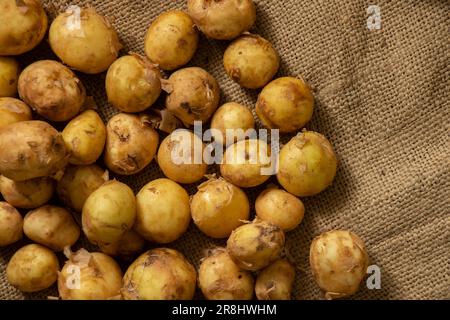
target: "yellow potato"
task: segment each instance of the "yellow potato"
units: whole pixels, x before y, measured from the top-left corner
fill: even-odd
[[[32,120],[32,116],[31,109],[24,103],[20,100],[13,98],[8,97],[0,98],[0,128],[10,124],[22,121],[27,121]]]
[[[281,259],[274,262],[259,272],[256,280],[255,291],[258,300],[291,300],[291,294],[295,277],[295,267],[285,259]]]
[[[16,96],[17,92],[17,83],[20,71],[19,63],[13,58],[9,57],[0,57],[0,97],[12,97]]]
[[[23,221],[22,217],[18,211],[12,206],[6,202],[0,200],[0,247],[6,246],[18,241],[22,238],[22,231]]]
[[[145,243],[145,239],[133,230],[128,230],[124,235],[118,242],[107,244],[99,244],[99,247],[103,253],[107,254],[111,256],[118,256],[127,260],[132,257],[140,253],[144,250]]]
[[[37,178],[23,181],[14,181],[3,176],[0,176],[0,192],[6,201],[15,207],[26,209],[31,209],[39,207],[47,203],[52,198],[54,191],[54,180],[48,177]]]

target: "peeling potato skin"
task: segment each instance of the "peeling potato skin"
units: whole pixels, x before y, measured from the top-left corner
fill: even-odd
[[[37,113],[48,120],[58,122],[70,120],[80,112],[86,98],[85,88],[81,82],[71,70],[59,62],[50,60],[42,60],[34,63],[25,68],[19,77],[18,86],[19,94],[22,100],[26,103]]]
[[[8,97],[0,98],[0,128],[1,128],[10,124],[22,121],[28,121],[32,120],[32,115],[31,110],[25,103],[20,100],[13,98]]]
[[[14,58],[8,57],[0,57],[0,97],[15,97],[17,94],[17,84],[20,72],[20,68],[18,62]]]
[[[53,196],[55,188],[54,180],[48,177],[37,178],[23,181],[14,181],[3,176],[0,176],[0,192],[5,200],[13,206],[22,209],[33,209],[41,206],[47,203]]]
[[[335,299],[345,297],[356,293],[359,289],[361,283],[365,277],[367,268],[369,264],[369,258],[363,242],[357,235],[349,231],[337,230],[333,230],[322,234],[314,239],[311,244],[310,251],[310,265],[312,273],[318,285],[325,293],[326,299]]]
[[[285,259],[281,259],[274,262],[259,272],[257,276],[255,287],[255,292],[258,300],[291,300],[291,294],[295,277],[295,267]]]
[[[117,242],[109,244],[99,244],[99,247],[103,253],[107,254],[111,256],[118,256],[121,258],[128,260],[132,257],[140,253],[144,250],[145,243],[145,239],[141,236],[134,230],[130,230],[125,233],[123,237]]]
[[[0,56],[19,55],[31,50],[39,44],[45,35],[48,25],[48,21],[47,16],[39,0],[2,0],[0,4],[0,21],[3,21],[0,26]]]
[[[186,259],[182,254],[175,250],[164,248],[158,248],[146,252],[131,264],[125,274],[121,291],[123,299],[128,300],[192,300],[195,292],[197,275],[195,269]]]
[[[19,212],[11,205],[8,203],[0,200],[0,247],[6,246],[14,243],[18,241],[22,238],[23,234],[22,230],[23,228],[23,219]]]

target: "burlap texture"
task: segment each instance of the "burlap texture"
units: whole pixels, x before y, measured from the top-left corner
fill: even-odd
[[[282,67],[278,75],[303,76],[313,88],[316,100],[316,107],[313,120],[307,127],[325,134],[334,144],[340,162],[337,176],[332,186],[320,195],[305,199],[306,216],[299,228],[287,235],[287,243],[299,269],[294,290],[296,299],[322,299],[323,295],[311,276],[308,260],[309,248],[312,238],[325,231],[333,229],[349,229],[360,235],[366,243],[372,263],[381,267],[382,290],[362,289],[353,299],[450,299],[449,259],[450,161],[449,151],[450,95],[450,44],[449,40],[450,4],[447,0],[401,1],[377,0],[382,16],[382,30],[369,31],[366,26],[366,9],[373,1],[353,0],[288,0],[284,1],[256,0],[258,16],[254,30],[272,42],[282,56]],[[123,52],[132,51],[143,53],[143,36],[151,21],[163,11],[176,8],[185,8],[185,1],[143,0],[86,1],[44,0],[45,6],[51,19],[70,4],[91,5],[111,19],[125,45]],[[222,92],[222,102],[237,101],[253,108],[259,91],[244,90],[227,78],[222,65],[222,55],[228,43],[202,38],[198,51],[190,65],[203,67],[218,79]],[[36,294],[24,294],[8,285],[5,278],[6,263],[23,242],[0,250],[0,299],[39,299],[58,295],[55,287]],[[205,248],[225,243],[207,238],[191,225],[187,233],[171,246],[180,250],[197,266]],[[104,75],[87,76],[79,74],[89,93],[94,97],[105,120],[117,111],[107,104],[104,88]],[[130,184],[136,191],[146,183],[163,175],[153,162],[148,169],[132,178],[120,179]],[[53,57],[47,43],[43,44],[20,59],[23,65],[39,59]],[[245,190],[253,202],[260,189]],[[188,186],[190,193],[195,193],[195,186]],[[87,245],[84,239],[79,245]]]

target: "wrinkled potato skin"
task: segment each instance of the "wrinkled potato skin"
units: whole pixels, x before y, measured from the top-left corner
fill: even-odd
[[[145,52],[149,60],[158,65],[161,69],[170,71],[178,68],[188,63],[194,55],[197,49],[199,37],[192,20],[186,13],[178,10],[172,10],[164,13],[158,16],[150,26],[146,34],[145,43]]]
[[[0,97],[12,97],[16,96],[17,92],[17,84],[20,72],[19,64],[14,58],[8,57],[0,57]]]
[[[16,242],[20,240],[23,236],[22,231],[23,223],[23,219],[19,212],[11,205],[4,201],[0,201],[0,247],[6,246]]]
[[[87,110],[69,122],[62,132],[62,136],[65,142],[67,149],[70,153],[69,163],[76,165],[87,165],[92,164],[98,160],[102,153],[105,145],[106,137],[106,128],[98,113],[92,110]]]
[[[121,113],[116,115],[109,120],[107,126],[107,132],[104,159],[106,166],[112,171],[118,174],[125,175],[130,175],[138,173],[146,167],[152,161],[156,154],[159,142],[159,134],[150,125],[145,122],[144,118],[134,115]]]
[[[166,84],[165,88],[168,92],[166,100],[166,105],[167,109],[188,126],[193,125],[195,121],[205,122],[211,117],[218,107],[220,98],[220,88],[215,78],[203,69],[196,67],[191,67],[178,70],[171,75]]]
[[[212,252],[212,254],[203,260],[199,268],[199,277],[198,275],[199,286],[204,296],[209,300],[249,300],[253,299],[254,280],[251,273],[238,267],[231,258],[225,249],[217,249]]]
[[[66,64],[72,68],[87,74],[96,74],[107,70],[112,63],[117,59],[119,51],[122,47],[117,34],[106,18],[96,12],[94,8],[91,7],[81,10],[79,19],[74,10],[68,10],[55,18],[50,27],[49,34],[49,42],[54,53]]]
[[[49,249],[43,246],[36,244],[31,244],[23,247],[14,254],[8,264],[6,270],[7,279],[10,284],[16,287],[21,291],[26,292],[37,292],[49,288],[57,279],[59,267],[59,263],[55,254]]]
[[[314,106],[314,98],[308,85],[301,79],[290,77],[283,77],[272,81],[263,89],[258,98],[255,110],[263,125],[271,129],[278,129],[283,133],[288,133],[297,131],[305,126],[312,118]]]
[[[255,291],[258,300],[291,300],[291,294],[295,277],[295,267],[285,259],[281,259],[274,262],[259,272],[256,280]]]
[[[2,0],[0,4],[0,19],[2,22],[0,25],[0,55],[19,55],[31,50],[39,44],[45,35],[48,25],[48,21],[47,16],[39,0],[23,0],[19,2],[21,6],[17,6],[18,0]]]
[[[121,291],[123,299],[128,300],[189,300],[193,299],[196,286],[196,270],[186,259],[182,254],[175,250],[164,248],[159,248],[148,251],[142,255],[130,265],[123,279],[123,286]]]
[[[337,159],[335,153],[331,144],[324,136],[318,133],[310,131],[306,131],[299,134],[295,137],[282,148],[279,155],[279,170],[277,174],[278,182],[289,192],[297,196],[303,197],[316,195],[328,187],[332,182],[335,176],[337,168]]]
[[[145,239],[141,236],[134,230],[128,230],[124,235],[119,241],[114,243],[108,244],[100,244],[99,246],[102,252],[111,256],[118,256],[127,259],[137,254],[141,253],[144,249],[145,243]]]
[[[325,291],[325,297],[328,299],[333,299],[345,297],[356,293],[359,289],[361,283],[364,279],[369,262],[369,258],[363,242],[357,235],[349,231],[335,230],[323,234],[315,238],[311,244],[310,251],[310,265],[312,273],[319,287]]]
[[[68,154],[62,136],[51,126],[45,122],[41,121],[24,121],[11,124],[0,129],[0,150],[2,150],[0,165],[0,173],[10,179],[17,181],[29,180],[37,177],[52,176],[58,177],[62,172],[68,161]]]
[[[284,232],[279,227],[263,221],[254,221],[254,222],[241,226],[233,231],[227,242],[227,250],[230,255],[238,266],[246,270],[255,271],[262,269],[280,257],[284,248],[285,240]]]
[[[138,233],[142,235],[146,240],[162,244],[173,242],[186,232],[190,222],[191,217],[189,203],[189,196],[185,189],[176,183],[168,179],[157,179],[144,186],[136,196],[137,208],[137,217],[135,227]]]
[[[43,117],[49,120],[58,122],[70,120],[80,112],[86,98],[86,94],[85,89],[82,83],[70,69],[58,62],[50,60],[40,60],[26,67],[19,77],[18,88],[21,99],[31,107],[36,112]]]
[[[257,35],[249,34],[244,34],[232,43],[226,50],[224,54],[224,66],[227,73],[231,79],[238,83],[242,87],[250,89],[257,89],[263,87],[274,77],[278,70],[280,65],[280,58],[277,52],[270,42]]]
[[[54,180],[48,177],[37,178],[23,181],[14,181],[3,176],[0,176],[0,192],[6,201],[15,207],[23,209],[33,209],[41,206],[47,203],[52,198],[55,189]]]
[[[250,208],[249,201],[246,195],[242,190],[221,178],[219,179],[212,179],[202,184],[198,188],[198,192],[191,198],[191,212],[194,222],[201,231],[212,238],[225,238],[229,236],[234,229],[242,225],[245,221],[249,219],[250,213]]]
[[[254,24],[256,20],[256,8],[252,0],[224,0],[220,1],[200,0],[188,0],[188,12],[198,28],[209,37],[218,40],[232,40],[251,28]]]
[[[32,115],[31,110],[25,103],[20,100],[13,98],[8,97],[0,98],[0,128],[1,128],[10,124],[22,121],[28,121],[32,120]]]

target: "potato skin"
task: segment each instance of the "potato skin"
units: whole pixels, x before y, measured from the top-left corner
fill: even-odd
[[[271,129],[278,129],[283,133],[288,133],[297,131],[305,126],[312,118],[314,106],[314,98],[308,85],[301,79],[290,77],[283,77],[272,81],[263,89],[258,98],[255,110],[263,125]]]
[[[145,53],[150,60],[164,70],[174,70],[188,63],[192,58],[197,50],[198,42],[198,35],[191,17],[182,11],[176,10],[172,10],[161,14],[154,20],[147,31],[145,39]]]
[[[166,248],[160,248],[149,250],[132,263],[126,272],[123,281],[123,286],[121,291],[123,299],[128,300],[190,300],[193,298],[196,286],[196,273],[195,269],[186,259],[182,254],[175,250]]]
[[[0,150],[2,150],[0,165],[0,173],[10,179],[17,181],[29,180],[34,178],[48,176],[60,176],[68,161],[68,154],[62,136],[51,126],[45,122],[41,121],[24,121],[11,124],[0,129]]]
[[[71,70],[59,62],[50,60],[42,60],[34,63],[25,68],[19,77],[18,86],[19,94],[22,100],[26,103],[37,113],[48,120],[57,122],[70,120],[79,113],[84,103],[86,96],[85,88],[81,82]]]
[[[0,128],[1,128],[10,124],[22,121],[27,121],[32,120],[32,115],[31,110],[25,103],[20,100],[13,98],[8,97],[0,98]]]
[[[146,243],[144,238],[132,229],[125,233],[123,237],[117,242],[108,244],[99,244],[99,247],[103,253],[112,256],[118,256],[121,258],[128,260],[134,256],[142,252]]]
[[[145,117],[135,115],[120,113],[111,118],[108,122],[107,127],[107,132],[104,159],[106,166],[112,171],[118,174],[125,175],[130,175],[138,173],[146,167],[152,161],[156,154],[159,141],[159,134],[145,121]]]
[[[369,262],[369,258],[363,242],[357,235],[350,231],[334,230],[322,234],[314,239],[311,244],[310,251],[310,265],[312,273],[318,285],[325,293],[326,299],[335,299],[345,297],[353,294],[357,292],[365,276]]]
[[[45,35],[48,25],[48,21],[47,16],[39,0],[24,0],[20,1],[14,0],[2,0],[0,4],[0,21],[3,21],[0,26],[0,56],[19,55],[31,50],[39,44]]]
[[[256,280],[255,291],[258,300],[291,300],[291,294],[295,276],[295,267],[286,259],[281,259],[274,262],[259,272]]]
[[[23,234],[22,230],[23,222],[22,216],[20,214],[13,206],[6,202],[0,200],[0,247],[6,246],[16,242],[22,238]]]
[[[16,96],[17,92],[17,84],[20,72],[20,68],[18,62],[14,58],[8,57],[0,57],[0,97],[12,97]]]
[[[23,209],[33,209],[41,206],[48,202],[53,196],[55,188],[54,180],[48,177],[37,178],[23,181],[14,181],[3,176],[0,176],[0,192],[6,201],[15,207]]]
[[[297,196],[303,197],[316,195],[328,187],[332,182],[335,176],[337,168],[337,159],[332,146],[328,140],[322,135],[318,133],[310,131],[304,131],[291,139],[281,150],[279,156],[279,170],[277,174],[278,182],[289,192]]]
[[[278,70],[280,65],[280,58],[277,52],[270,42],[257,35],[251,34],[244,34],[229,45],[224,54],[224,64],[225,70],[232,80],[236,82],[242,87],[250,89],[257,89],[263,87],[274,77]]]
[[[21,291],[26,292],[37,292],[49,288],[57,279],[59,267],[59,263],[55,254],[49,249],[43,246],[36,244],[30,244],[21,248],[13,255],[8,264],[6,270],[7,279],[10,284],[16,287]]]

